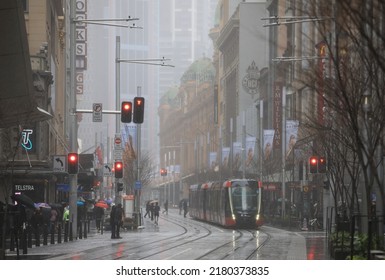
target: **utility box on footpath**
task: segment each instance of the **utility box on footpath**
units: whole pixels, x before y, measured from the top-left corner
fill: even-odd
[[[126,195],[122,197],[123,201],[124,219],[123,225],[124,229],[128,230],[129,229],[137,229],[137,225],[135,220],[134,217],[134,203],[135,199],[134,195]]]

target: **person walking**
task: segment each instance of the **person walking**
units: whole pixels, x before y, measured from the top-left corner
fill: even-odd
[[[154,207],[153,212],[154,216],[155,224],[158,225],[159,215],[160,209],[160,205],[159,207],[158,202],[156,202]]]
[[[168,201],[167,199],[164,203],[164,211],[163,209],[162,214],[166,213],[167,216],[168,212]]]
[[[187,213],[188,211],[187,200],[184,200],[183,203],[184,217],[186,218]]]
[[[115,239],[116,237],[116,228],[115,223],[116,211],[116,207],[114,204],[111,208],[110,217],[111,236],[111,239]]]
[[[154,202],[152,203],[150,203],[150,207],[151,221],[153,221],[154,217],[154,206],[155,208]]]
[[[150,201],[147,201],[146,206],[146,212],[144,216],[145,219],[148,215],[149,219],[151,216],[151,206]]]
[[[122,237],[120,235],[120,228],[122,227],[123,223],[124,215],[122,205],[123,204],[119,203],[116,208],[115,219],[116,230],[115,235],[116,235],[115,238],[117,239],[121,239]]]
[[[183,207],[183,203],[184,199],[181,199],[179,203],[179,215],[181,215]]]

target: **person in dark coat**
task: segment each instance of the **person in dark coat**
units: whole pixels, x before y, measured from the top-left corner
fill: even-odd
[[[181,199],[179,203],[179,215],[181,215],[183,207],[183,203],[184,199]]]
[[[123,211],[122,205],[123,204],[119,203],[116,208],[115,219],[115,224],[116,230],[115,234],[116,234],[115,238],[120,239],[121,239],[120,233],[120,229],[123,223],[124,214]]]
[[[187,200],[184,200],[183,203],[184,217],[186,217],[188,210]]]
[[[115,221],[116,211],[116,207],[114,204],[111,208],[110,217],[111,236],[111,239],[115,239],[116,237],[116,232],[115,234],[116,230]]]
[[[164,203],[164,211],[163,209],[162,214],[166,213],[167,215],[168,213],[168,201],[167,199]]]
[[[44,219],[41,209],[37,208],[31,218],[31,225],[33,229],[35,234],[35,238],[40,238],[40,234],[44,233],[43,232],[44,223]]]
[[[147,201],[146,206],[146,212],[144,216],[144,217],[148,217],[146,216],[150,217],[151,215],[151,206],[150,201]]]
[[[104,214],[104,209],[100,207],[94,207],[94,210],[93,210],[96,223],[97,232],[100,232],[101,228],[101,222],[103,218]]]
[[[158,202],[156,202],[154,208],[153,212],[154,214],[155,224],[158,225],[159,214],[160,210],[160,205],[159,207]]]
[[[155,207],[154,203],[150,203],[150,207],[151,221],[153,221],[154,217],[154,207]]]

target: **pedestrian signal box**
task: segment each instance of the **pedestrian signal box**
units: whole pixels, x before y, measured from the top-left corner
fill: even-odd
[[[133,122],[138,124],[143,123],[144,117],[144,111],[145,99],[142,97],[135,97],[134,100],[133,118]]]
[[[76,153],[69,153],[67,159],[67,163],[68,173],[71,174],[78,174],[79,166],[79,155]]]
[[[313,156],[309,158],[309,167],[310,173],[312,173],[313,174],[318,172],[318,157],[314,156]]]
[[[121,162],[115,162],[114,165],[115,178],[123,178],[123,163]]]
[[[132,119],[132,102],[124,101],[121,105],[121,122],[124,123],[130,123]]]

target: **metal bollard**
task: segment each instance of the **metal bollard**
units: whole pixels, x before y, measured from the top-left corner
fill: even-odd
[[[40,231],[38,226],[35,230],[35,245],[36,247],[40,247]]]
[[[28,248],[32,248],[32,228],[29,224],[27,227],[27,244]]]
[[[47,245],[48,243],[48,229],[46,223],[43,227],[43,245]]]
[[[27,246],[27,233],[25,225],[25,222],[23,225],[21,238],[21,242],[23,253],[23,254],[27,254],[28,253]]]
[[[84,222],[84,237],[86,240],[87,236],[87,222]]]
[[[15,240],[13,230],[12,228],[11,232],[10,241],[10,251],[15,251]]]
[[[61,223],[59,223],[58,226],[58,236],[57,241],[59,244],[62,243],[61,228]]]
[[[69,241],[73,241],[73,235],[72,222],[69,222]]]
[[[83,234],[82,231],[82,220],[80,220],[78,226],[79,235],[79,239],[82,239],[83,236],[81,235]]]
[[[51,225],[51,230],[50,234],[51,232],[51,237],[50,244],[55,244],[55,225],[53,225],[55,224]]]
[[[69,222],[65,222],[64,227],[64,242],[68,242],[69,228]]]

